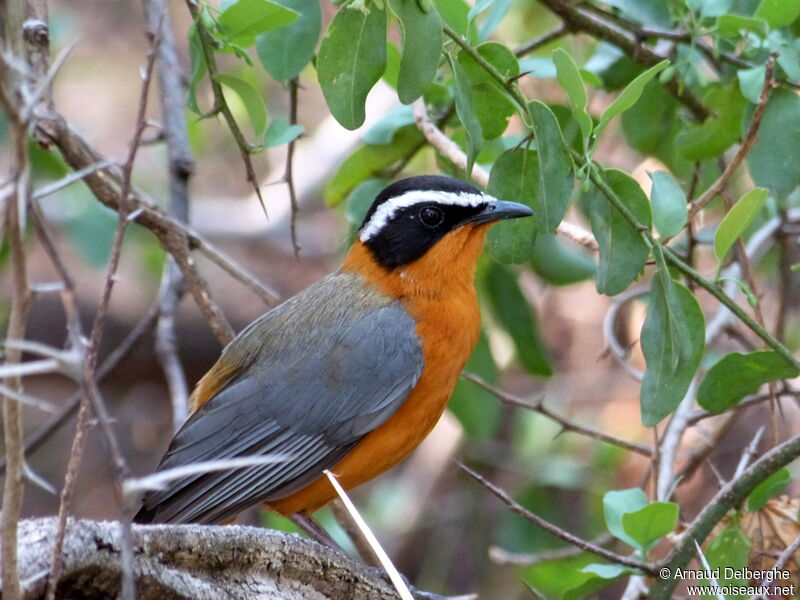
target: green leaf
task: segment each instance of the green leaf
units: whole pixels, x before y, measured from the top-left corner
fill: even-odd
[[[197,84],[200,82],[207,71],[207,65],[201,40],[195,24],[189,26],[188,34],[189,48],[191,67],[191,77],[188,86],[188,98],[187,103],[190,109],[197,114],[202,114],[196,99],[196,92]]]
[[[640,488],[632,488],[624,490],[612,490],[605,493],[603,499],[604,516],[607,529],[613,536],[633,547],[637,547],[637,541],[628,534],[623,526],[623,515],[640,510],[648,505],[648,498]]]
[[[623,291],[642,271],[649,255],[649,249],[642,236],[610,202],[596,186],[592,186],[588,196],[588,208],[592,230],[598,242],[600,256],[596,284],[598,292],[607,295],[614,295]],[[609,168],[601,173],[605,181],[640,222],[649,226],[651,221],[649,201],[639,185],[633,178],[621,171]]]
[[[578,68],[571,56],[565,50],[558,48],[552,53],[553,61],[556,67],[558,81],[568,95],[573,113],[580,127],[584,140],[589,139],[593,128],[593,122],[586,110],[587,96],[583,81]]]
[[[530,261],[530,265],[539,277],[548,283],[559,286],[570,285],[593,277],[597,269],[597,265],[588,253],[577,247],[568,246],[559,240],[557,234],[540,234],[536,236],[533,255]]]
[[[684,157],[690,160],[699,160],[717,157],[724,151],[740,139],[740,129],[745,106],[747,101],[739,92],[734,83],[729,85],[711,84],[704,96],[704,105],[714,107],[714,116],[710,116],[701,124],[689,123],[678,136],[676,142],[679,150]]]
[[[748,496],[748,512],[756,512],[765,506],[769,499],[780,493],[791,482],[791,474],[788,468],[784,467],[768,477],[757,486]]]
[[[243,80],[233,76],[224,74],[217,74],[214,78],[217,82],[231,89],[239,96],[247,112],[252,124],[254,131],[256,140],[260,140],[266,131],[268,117],[266,105],[264,100],[257,90],[248,83]]]
[[[389,182],[387,180],[379,178],[371,178],[360,182],[352,191],[347,198],[345,209],[345,214],[349,222],[355,226],[360,227],[368,211],[377,196]]]
[[[709,369],[698,390],[698,404],[713,413],[720,413],[736,405],[743,397],[756,392],[765,383],[795,377],[799,374],[793,366],[774,350],[763,350],[747,353],[732,352],[726,355]]]
[[[759,65],[749,69],[741,69],[736,73],[739,81],[739,85],[742,95],[754,104],[758,103],[763,88],[766,71],[766,65]]]
[[[662,237],[671,237],[677,234],[683,227],[686,222],[687,216],[686,198],[681,188],[674,178],[664,172],[658,171],[650,174],[653,183],[651,194],[651,200],[654,225]]]
[[[303,126],[296,124],[292,125],[283,117],[276,117],[270,122],[265,134],[263,146],[268,147],[273,147],[287,144],[295,140],[302,134],[304,130]]]
[[[503,200],[519,202],[534,209],[538,199],[538,188],[539,166],[536,152],[525,148],[516,148],[505,151],[494,163],[490,175],[487,192],[496,198]],[[537,227],[535,215],[534,218],[517,219],[502,221],[492,226],[488,233],[487,247],[494,258],[503,263],[520,263],[530,259],[533,253]]]
[[[423,11],[415,0],[389,0],[389,6],[400,22],[403,44],[403,51],[399,71],[397,91],[400,101],[404,104],[409,104],[421,96],[433,80],[439,63],[442,47],[442,23],[436,11]]]
[[[274,0],[279,4],[299,13],[299,17],[291,24],[260,34],[256,39],[256,48],[259,59],[265,70],[276,80],[284,83],[298,76],[302,70],[311,61],[321,30],[321,16],[319,0]]]
[[[761,0],[753,16],[757,19],[762,19],[768,23],[771,28],[776,29],[792,24],[800,15],[800,0]]]
[[[464,70],[457,60],[448,54],[447,57],[454,75],[455,87],[455,103],[457,116],[464,127],[467,138],[467,154],[468,162],[466,170],[467,175],[471,174],[474,163],[483,143],[483,136],[480,122],[474,108],[471,94],[470,83]]]
[[[780,88],[772,91],[759,128],[758,138],[746,158],[749,172],[756,185],[768,188],[776,199],[784,199],[800,184],[800,146],[797,142],[800,137],[800,98],[792,91]],[[754,107],[750,105],[747,116],[743,123],[743,130],[748,127]]]
[[[491,263],[486,274],[486,288],[494,316],[512,338],[516,351],[517,357],[524,368],[533,374],[547,378],[553,374],[553,368],[548,357],[548,353],[540,334],[534,307],[528,303],[519,286],[515,272],[509,268],[497,263]]]
[[[715,233],[715,254],[718,260],[722,260],[736,241],[741,236],[756,217],[763,207],[769,191],[764,188],[753,188],[742,196],[724,217]]]
[[[636,543],[636,547],[646,553],[658,540],[674,530],[678,520],[679,508],[677,504],[669,502],[654,502],[634,512],[623,513],[621,521],[624,530]]]
[[[558,122],[552,111],[545,104],[534,100],[529,106],[533,121],[533,129],[536,137],[539,161],[538,198],[534,208],[539,233],[553,232],[561,222],[565,214],[573,191],[575,178],[573,160],[564,142]]]
[[[649,69],[639,75],[625,87],[625,88],[609,107],[603,112],[595,129],[595,136],[599,138],[605,128],[612,119],[630,108],[638,101],[645,87],[655,76],[669,65],[669,60],[663,60]]]
[[[640,392],[642,423],[646,426],[654,426],[673,411],[684,397],[702,358],[705,344],[705,324],[703,314],[693,294],[684,286],[672,280],[661,257],[659,269],[652,278],[648,312],[642,330],[640,341],[646,364],[646,368]]]
[[[367,95],[386,69],[386,12],[373,6],[366,13],[361,9],[348,5],[338,11],[323,39],[317,58],[318,79],[330,111],[339,123],[347,129],[356,129],[365,121],[365,111],[364,107]]]
[[[731,37],[737,37],[741,36],[742,32],[752,32],[763,38],[767,36],[769,28],[767,23],[763,19],[759,19],[730,14],[719,15],[716,22],[717,30],[722,36]]]
[[[421,134],[413,124],[398,129],[391,144],[385,145],[375,145],[367,144],[359,148],[348,157],[325,186],[324,195],[325,202],[330,206],[335,206],[343,202],[353,188],[362,181],[378,174],[405,156],[414,148],[420,145],[424,140]]]
[[[255,38],[261,33],[287,25],[296,20],[299,15],[296,11],[269,0],[237,0],[222,11],[216,21],[229,43],[245,47],[252,46],[255,42]]]
[[[737,571],[741,571],[749,565],[750,541],[738,525],[730,525],[711,541],[704,552],[707,561],[711,569],[719,569],[720,575],[716,580],[717,586],[747,586],[749,578],[731,576]],[[749,594],[743,595],[727,595],[726,600],[747,600]],[[717,595],[704,595],[703,599],[716,600]]]
[[[488,140],[501,136],[508,126],[509,119],[516,111],[517,105],[504,87],[495,79],[466,51],[460,51],[457,57],[471,85],[472,103],[481,126],[483,138]],[[492,42],[487,42],[475,48],[479,55],[496,68],[498,72],[507,79],[519,74],[519,65],[515,56],[503,45]]]

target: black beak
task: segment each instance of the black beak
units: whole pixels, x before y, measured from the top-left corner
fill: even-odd
[[[471,223],[475,225],[490,223],[497,221],[532,216],[535,212],[526,205],[514,202],[497,200],[491,200],[483,210],[459,223],[459,226]]]

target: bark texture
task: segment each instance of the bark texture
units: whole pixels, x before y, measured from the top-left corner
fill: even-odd
[[[133,525],[134,571],[137,587],[137,598],[146,600],[205,599],[314,600],[336,599],[369,600],[397,599],[397,593],[380,576],[379,572],[354,561],[348,557],[297,535],[258,528],[236,526],[165,525]],[[64,544],[64,564],[57,587],[57,598],[107,599],[118,597],[120,590],[119,523],[71,519]],[[56,518],[23,520],[19,525],[19,560],[24,599],[37,599],[44,596],[56,529]],[[421,593],[416,597],[429,599],[437,596]]]

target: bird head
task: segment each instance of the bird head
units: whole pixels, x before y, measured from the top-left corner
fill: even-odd
[[[475,241],[482,245],[486,227],[497,221],[534,215],[533,210],[522,204],[495,199],[467,183],[450,177],[426,175],[400,180],[388,186],[379,193],[366,215],[358,233],[358,239],[369,251],[376,262],[385,269],[390,270],[414,263],[446,239],[459,242],[449,245],[457,249],[476,236]]]

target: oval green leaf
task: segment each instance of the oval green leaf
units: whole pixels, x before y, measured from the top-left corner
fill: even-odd
[[[613,118],[630,108],[638,101],[646,85],[659,73],[669,65],[669,60],[663,60],[649,69],[640,74],[628,84],[610,106],[603,112],[595,129],[595,136],[600,137],[604,129]]]
[[[622,515],[622,526],[628,536],[636,542],[636,547],[646,553],[658,540],[674,530],[678,520],[679,508],[677,504],[669,502],[654,502],[634,512],[628,512]]]
[[[800,146],[797,142],[800,131],[800,98],[791,90],[778,88],[772,91],[759,128],[758,138],[746,158],[749,172],[756,185],[768,188],[776,199],[785,199],[800,183]],[[747,117],[742,124],[743,129],[748,128],[754,106],[750,106]]]
[[[720,413],[736,405],[746,396],[755,392],[765,383],[795,377],[800,373],[779,354],[773,350],[761,350],[748,353],[733,352],[726,355],[709,369],[698,390],[698,404],[710,412]]]
[[[756,512],[765,506],[769,499],[780,493],[787,486],[791,480],[791,475],[790,470],[784,467],[768,477],[757,486],[748,496],[748,512]]]
[[[715,234],[715,253],[718,260],[722,260],[736,241],[754,220],[763,207],[769,191],[764,188],[753,188],[742,196],[726,215],[721,222]]]
[[[321,31],[321,14],[319,0],[277,0],[278,3],[299,13],[299,17],[289,25],[260,34],[256,39],[256,48],[259,59],[265,70],[276,80],[284,83],[298,76],[301,71],[311,60]]]
[[[217,20],[223,34],[228,42],[244,47],[252,46],[255,42],[256,36],[266,31],[282,27],[291,23],[297,19],[299,15],[296,11],[269,0],[237,0],[222,11]]]
[[[216,81],[234,91],[240,98],[247,112],[252,124],[254,131],[256,141],[260,140],[266,131],[268,116],[265,101],[255,88],[243,80],[233,76],[224,74],[218,74],[213,77]]]
[[[650,174],[652,181],[651,200],[654,225],[662,237],[671,237],[677,234],[685,225],[687,217],[687,209],[686,198],[682,189],[672,176],[664,172],[658,171]]]
[[[467,138],[467,160],[466,175],[470,176],[476,158],[483,144],[483,135],[481,125],[474,108],[470,83],[464,70],[457,60],[448,54],[448,58],[454,77],[454,86],[456,113],[465,130]]]
[[[357,129],[365,120],[365,98],[386,69],[386,13],[374,6],[364,10],[349,5],[340,9],[334,18],[322,42],[317,58],[318,79],[328,106],[335,119],[346,129]]]
[[[640,341],[646,364],[646,368],[640,391],[641,417],[644,426],[655,426],[675,409],[685,395],[702,358],[705,344],[705,323],[703,314],[693,294],[684,286],[672,280],[668,272],[662,265],[652,279],[647,316],[643,325]]]
[[[533,129],[536,137],[539,160],[539,191],[537,203],[534,207],[539,233],[554,232],[564,217],[573,191],[575,178],[573,160],[564,142],[558,122],[552,111],[545,104],[534,100],[529,106],[533,121]]]
[[[603,507],[606,526],[609,532],[617,538],[633,547],[637,546],[636,542],[625,530],[623,526],[622,519],[624,514],[637,511],[647,506],[648,500],[644,492],[639,488],[633,488],[624,490],[612,490],[605,493],[603,499]]]
[[[536,238],[534,252],[529,264],[538,276],[548,283],[560,286],[569,285],[589,279],[596,274],[597,265],[590,255],[576,244],[569,245],[559,240],[557,234],[538,234]]]
[[[389,6],[400,22],[402,37],[403,50],[399,70],[397,89],[399,99],[404,104],[410,104],[422,95],[433,80],[440,60],[442,45],[442,27],[440,18],[434,10],[423,11],[418,2],[411,0],[389,0]]]
[[[649,249],[640,232],[615,208],[596,186],[592,186],[587,199],[592,230],[598,242],[600,256],[597,274],[596,286],[599,293],[613,295],[620,293],[641,273],[649,255]],[[603,171],[602,175],[608,184],[640,222],[649,226],[651,221],[649,201],[638,183],[630,176],[619,170],[609,169]]]
[[[500,200],[519,202],[533,208],[537,204],[539,167],[537,152],[524,148],[516,148],[505,151],[495,162],[490,174],[487,192]],[[520,263],[530,259],[533,254],[537,227],[535,218],[516,219],[503,221],[492,226],[488,235],[487,247],[494,258],[503,263]]]
[[[554,51],[552,56],[556,69],[558,81],[567,93],[574,116],[580,127],[584,140],[590,139],[594,123],[586,110],[587,94],[578,68],[572,57],[564,50],[559,48]]]

